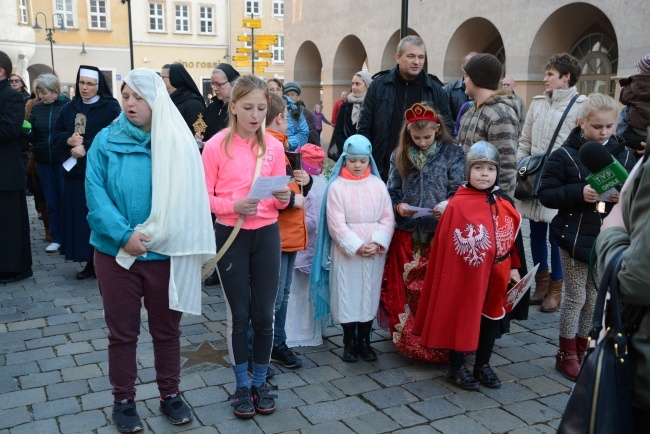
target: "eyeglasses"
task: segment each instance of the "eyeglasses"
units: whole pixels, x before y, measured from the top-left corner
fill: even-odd
[[[93,87],[97,85],[97,83],[93,83],[89,82],[79,81],[78,83],[79,87]]]
[[[212,82],[212,85],[215,87],[221,87],[228,83],[229,83],[229,81],[225,81],[221,83],[216,82]]]
[[[9,82],[12,83],[19,83],[22,81],[19,79],[9,79]]]

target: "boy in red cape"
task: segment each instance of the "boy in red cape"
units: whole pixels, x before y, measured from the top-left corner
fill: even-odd
[[[471,146],[466,157],[466,176],[470,181],[459,188],[444,210],[435,234],[421,298],[412,333],[421,336],[421,345],[432,349],[449,351],[451,366],[447,379],[463,389],[477,390],[480,384],[492,388],[500,388],[501,382],[488,363],[499,329],[499,320],[505,316],[505,297],[509,280],[519,278],[520,257],[514,244],[521,222],[521,217],[508,197],[496,185],[500,161],[497,149],[490,143],[481,141]],[[476,351],[476,361],[472,375],[465,365],[465,354]]]

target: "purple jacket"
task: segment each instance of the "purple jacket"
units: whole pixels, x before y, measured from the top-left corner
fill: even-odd
[[[322,123],[324,122],[327,124],[332,125],[330,121],[326,119],[326,118],[322,112],[318,113],[314,112],[313,114],[314,120],[315,129],[318,131],[322,131],[323,127]]]
[[[318,236],[317,231],[319,224],[321,207],[327,185],[327,181],[323,175],[312,175],[313,183],[305,202],[306,216],[306,222],[308,233],[308,245],[306,250],[299,251],[297,254],[295,264],[296,269],[307,274],[311,274],[311,268],[314,251]]]

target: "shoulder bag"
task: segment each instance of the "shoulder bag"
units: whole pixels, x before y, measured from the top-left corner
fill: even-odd
[[[631,363],[628,346],[628,339],[630,335],[625,329],[622,318],[619,300],[619,284],[617,276],[621,266],[623,249],[615,253],[605,268],[599,288],[593,318],[593,326],[589,336],[590,342],[598,339],[603,324],[603,312],[607,309],[611,323],[607,330],[604,337],[595,348],[589,348],[578,376],[557,432],[561,434],[626,434],[634,432],[633,423],[631,395],[632,391]],[[606,296],[609,291],[611,297],[605,310]]]
[[[539,187],[540,187],[545,165],[548,158],[553,149],[554,144],[566,118],[572,106],[577,99],[579,95],[575,95],[570,101],[559,122],[549,145],[545,153],[534,154],[526,157],[519,162],[517,172],[517,179],[514,197],[518,199],[538,198]]]

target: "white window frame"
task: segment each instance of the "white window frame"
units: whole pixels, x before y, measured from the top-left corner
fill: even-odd
[[[29,13],[28,0],[18,0],[19,16],[19,24],[29,24]]]
[[[252,10],[253,16],[258,17],[262,16],[262,0],[245,0],[244,5],[244,16],[248,18],[251,16],[251,12]],[[257,12],[254,10],[257,9]]]
[[[216,33],[215,18],[215,8],[211,5],[199,5],[199,34],[209,34],[211,35]],[[209,18],[204,16],[204,12],[207,14],[209,11]],[[205,31],[203,30],[205,26]]]
[[[283,18],[284,16],[284,0],[273,0],[272,9],[272,16],[278,18]],[[277,12],[276,14],[276,10],[277,8]]]
[[[273,64],[284,64],[285,60],[284,61],[285,52],[284,39],[284,35],[278,35],[278,39],[276,44],[273,47]],[[281,59],[279,59],[280,57],[281,55]],[[278,57],[277,61],[276,57]]]
[[[68,29],[72,28],[74,29],[78,28],[77,5],[75,0],[52,0],[54,14],[59,13],[65,17],[65,27]],[[58,16],[55,16],[54,25],[56,28],[60,27]],[[64,9],[58,9],[56,3],[60,1],[63,5]],[[65,11],[66,4],[70,4],[71,10]],[[70,20],[72,21],[72,25],[70,25]]]
[[[190,5],[186,4],[174,4],[174,33],[181,33],[186,34],[191,33],[190,18]],[[182,15],[183,8],[186,12],[188,16],[179,16],[179,12],[180,10]],[[184,23],[187,28],[186,30],[182,29]],[[178,29],[180,23],[181,29]]]
[[[88,30],[111,30],[110,19],[110,0],[87,0],[88,20]],[[93,26],[92,21],[94,16],[96,16],[98,24],[100,23],[102,17],[104,17],[106,26],[105,27],[97,26]],[[99,2],[104,1],[104,6],[105,12],[99,12]],[[94,2],[97,8],[97,12],[92,12],[92,3]]]
[[[165,32],[165,3],[161,1],[152,1],[148,3],[149,7],[149,19],[148,32]],[[151,23],[152,19],[156,20],[156,28],[152,28]],[[152,14],[151,6],[154,5],[156,10],[156,15]],[[162,28],[158,29],[158,24],[160,24]],[[159,6],[161,10],[157,10]]]

